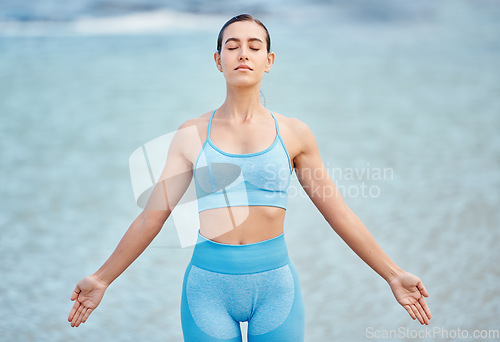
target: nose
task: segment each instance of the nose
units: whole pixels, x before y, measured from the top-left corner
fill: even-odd
[[[248,56],[247,52],[245,48],[241,48],[240,51],[241,51],[239,59],[242,60],[248,60]]]

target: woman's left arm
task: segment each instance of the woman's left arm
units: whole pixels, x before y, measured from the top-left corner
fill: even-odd
[[[310,128],[304,123],[296,119],[291,119],[296,136],[301,137],[300,146],[300,151],[293,159],[297,178],[307,194],[332,228],[348,245],[354,252],[376,272],[388,282],[396,299],[407,311],[413,319],[418,319],[421,324],[429,324],[431,313],[423,297],[428,297],[428,293],[418,277],[403,270],[394,263],[378,244],[362,222],[346,204],[324,166],[322,162],[316,140]]]

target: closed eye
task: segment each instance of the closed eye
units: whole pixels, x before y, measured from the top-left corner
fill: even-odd
[[[258,51],[261,49],[257,48],[249,48],[254,51]],[[236,47],[231,47],[233,48],[228,48],[228,50],[234,50],[238,48]]]

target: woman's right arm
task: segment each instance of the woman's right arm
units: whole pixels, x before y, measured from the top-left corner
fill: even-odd
[[[193,169],[188,157],[186,146],[192,146],[193,136],[189,136],[183,128],[189,126],[189,121],[180,126],[173,138],[169,147],[167,159],[163,172],[149,197],[148,202],[145,208],[130,226],[111,255],[101,267],[93,274],[79,281],[70,299],[75,302],[68,317],[72,326],[78,326],[86,321],[90,314],[99,304],[108,286],[131,265],[134,260],[140,255],[158,234],[175,206],[182,197],[191,182]]]

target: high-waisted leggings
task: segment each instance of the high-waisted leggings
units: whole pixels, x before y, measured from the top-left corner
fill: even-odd
[[[181,306],[181,318],[184,341],[191,342],[242,341],[240,322],[248,322],[248,342],[300,342],[304,340],[304,305],[297,272],[289,257],[283,233],[277,237],[257,243],[238,245],[221,244],[210,240],[198,233],[198,242],[194,249],[191,261],[188,265],[184,276]]]

